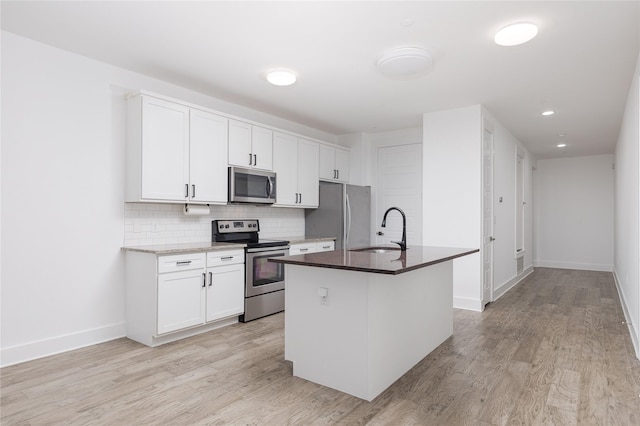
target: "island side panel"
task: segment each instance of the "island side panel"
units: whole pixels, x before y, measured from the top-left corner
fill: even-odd
[[[287,264],[285,274],[286,278],[285,293],[285,359],[293,361],[293,375],[367,400],[368,377],[367,354],[367,276],[371,274],[333,269],[302,266]],[[319,288],[326,288],[328,293],[326,304],[322,304],[321,298],[318,294]]]
[[[453,334],[453,262],[449,261],[394,276],[388,276],[380,274],[370,274],[368,305],[369,377],[368,400],[372,400]]]

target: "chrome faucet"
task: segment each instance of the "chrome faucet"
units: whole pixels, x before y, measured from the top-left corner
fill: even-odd
[[[403,228],[402,239],[400,242],[396,241],[392,241],[392,243],[399,244],[401,251],[406,251],[406,217],[404,212],[400,208],[396,207],[389,207],[384,214],[382,223],[380,227],[386,227],[386,222],[387,214],[392,210],[397,210],[402,216],[403,224]]]

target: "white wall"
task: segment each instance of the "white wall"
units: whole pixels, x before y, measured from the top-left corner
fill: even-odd
[[[423,244],[435,246],[477,248],[481,247],[481,124],[481,105],[423,114]],[[454,260],[454,307],[481,310],[481,259],[480,252]]]
[[[639,58],[631,85],[615,151],[615,221],[614,266],[613,271],[627,321],[630,325],[630,333],[632,337],[637,357],[640,358],[640,234],[639,228],[640,220],[639,200],[640,196],[640,153],[639,149],[640,135],[640,58]]]
[[[483,119],[490,124],[494,137],[494,196],[493,204],[494,222],[493,263],[494,299],[498,298],[533,270],[533,205],[533,195],[532,157],[520,142],[496,119],[483,107]],[[517,270],[515,229],[516,225],[516,157],[519,152],[524,155],[524,198],[526,202],[524,214],[524,243],[523,270],[520,274]]]
[[[335,137],[276,117],[228,103],[11,34],[2,32],[2,144],[1,291],[1,364],[6,365],[119,337],[124,335],[124,259],[119,248],[123,246],[125,213],[124,194],[125,92],[146,89],[318,139],[335,142]]]
[[[494,299],[501,295],[532,271],[532,219],[530,202],[525,214],[525,244],[524,267],[522,273],[517,272],[515,254],[515,172],[516,152],[521,151],[525,156],[525,200],[531,200],[532,183],[530,156],[519,141],[512,136],[483,106],[475,106],[424,114],[423,123],[423,244],[436,246],[482,248],[482,136],[483,126],[490,125],[494,135],[494,212],[495,216],[493,270]],[[458,259],[454,263],[454,307],[482,311],[482,252]],[[497,202],[501,196],[504,202]]]
[[[611,271],[613,264],[614,175],[612,154],[595,156],[538,160],[536,173],[537,185],[537,251],[536,266],[603,271]]]

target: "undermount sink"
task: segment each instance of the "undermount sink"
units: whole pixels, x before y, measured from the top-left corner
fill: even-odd
[[[361,252],[378,253],[382,253],[395,252],[400,251],[400,247],[364,247],[360,248],[350,249],[349,251]]]

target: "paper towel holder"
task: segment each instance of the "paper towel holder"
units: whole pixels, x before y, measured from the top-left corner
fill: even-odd
[[[205,216],[210,214],[210,204],[202,205],[190,205],[185,202],[183,210],[184,215],[195,216]]]

